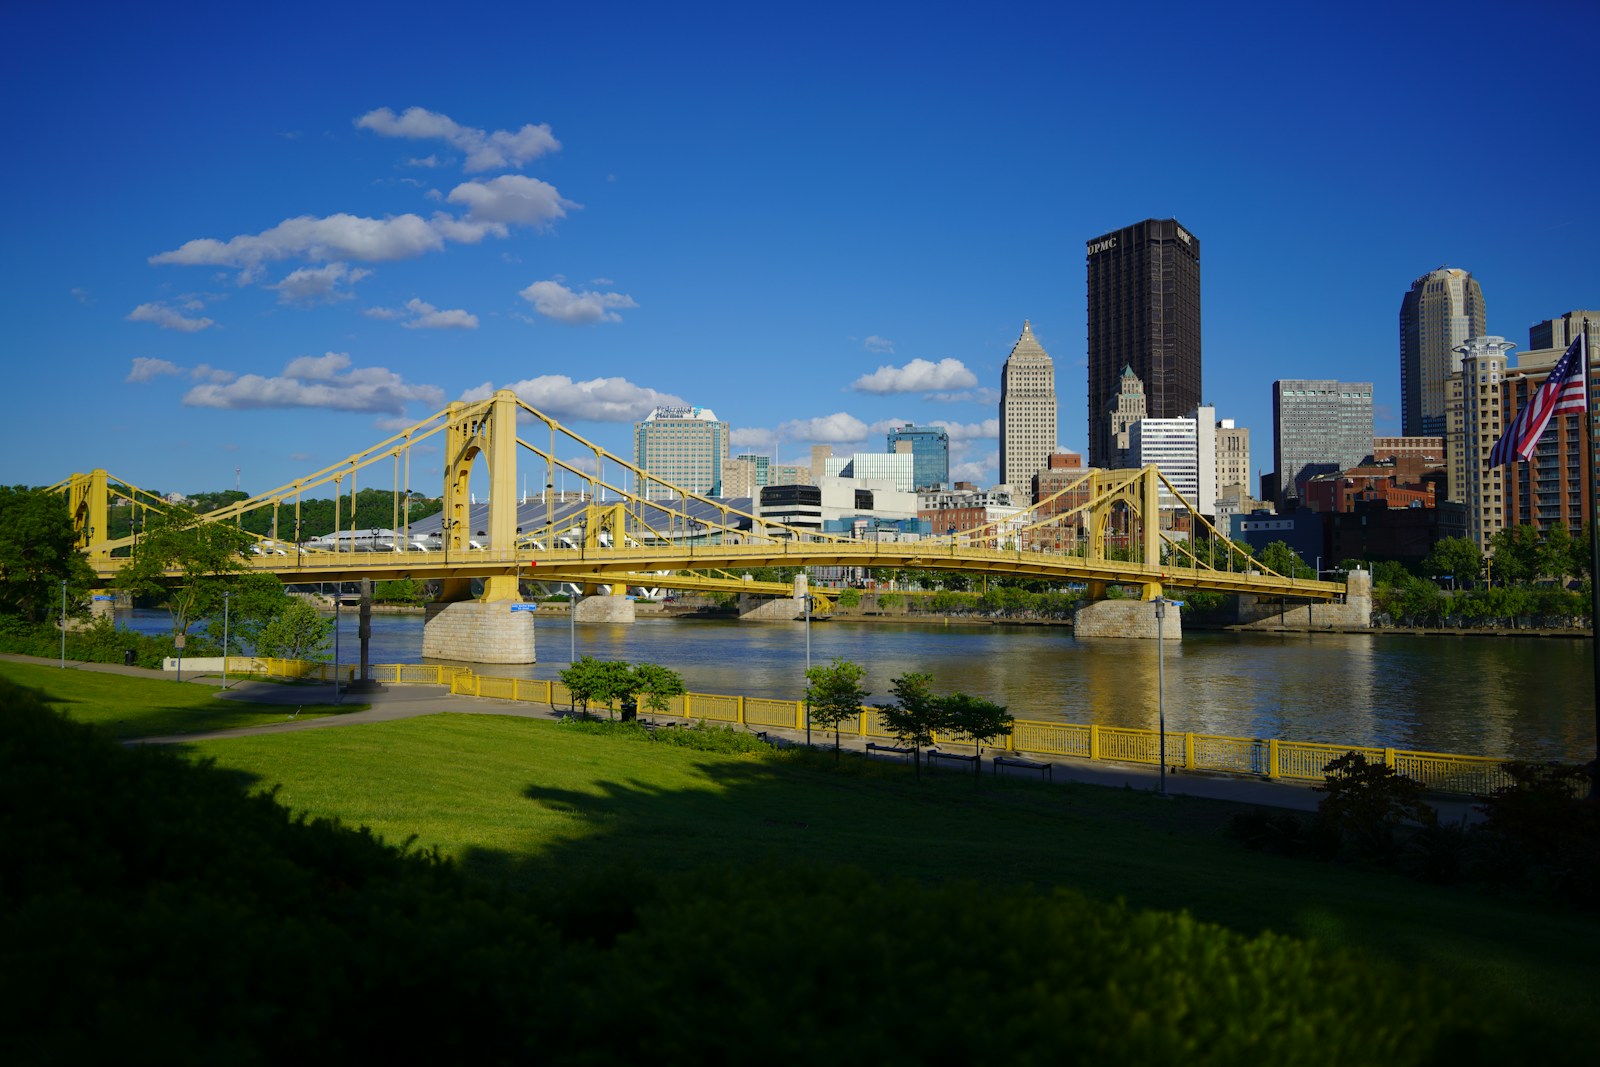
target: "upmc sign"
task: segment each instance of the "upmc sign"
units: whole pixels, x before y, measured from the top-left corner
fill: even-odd
[[[1088,242],[1087,244],[1086,255],[1091,256],[1114,249],[1117,243],[1117,236],[1113,234]]]

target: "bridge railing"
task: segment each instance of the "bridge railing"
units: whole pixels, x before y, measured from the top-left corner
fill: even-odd
[[[1514,784],[1501,758],[1404,750],[1386,747],[1305,742],[1168,731],[1165,752],[1167,766],[1176,770],[1218,772],[1292,781],[1321,782],[1329,762],[1349,752],[1362,753],[1371,763],[1382,763],[1436,793],[1483,796],[1500,787]],[[988,747],[995,752],[1157,766],[1161,758],[1160,734],[1155,730],[1018,719],[1011,735]],[[572,695],[559,680],[498,677],[457,666],[388,663],[369,667],[370,677],[385,684],[423,684],[448,686],[453,694],[539,704],[562,710],[572,707]],[[806,709],[803,701],[716,694],[689,693],[669,699],[666,711],[646,714],[740,726],[804,731]],[[328,681],[354,681],[357,666],[252,657],[229,657],[230,674]],[[841,733],[864,739],[892,738],[876,709],[864,706],[855,720],[842,724]],[[935,741],[959,749],[972,742],[944,734]]]

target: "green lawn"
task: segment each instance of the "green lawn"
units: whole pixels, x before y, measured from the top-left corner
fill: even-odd
[[[144,678],[84,669],[49,667],[0,659],[0,676],[41,694],[46,702],[72,719],[94,725],[120,740],[205,732],[282,722],[296,714],[296,705],[249,703],[218,698],[218,687],[154,678]],[[357,710],[362,706],[305,705],[298,712],[299,719]]]
[[[1123,898],[1135,906],[1179,910],[1249,933],[1268,929],[1434,968],[1482,991],[1569,1020],[1600,1019],[1600,919],[1415,883],[1390,874],[1250,853],[1222,833],[1234,805],[1182,797],[1163,802],[1146,793],[985,778],[976,790],[970,776],[942,770],[916,784],[908,767],[849,757],[837,772],[827,757],[739,758],[586,734],[544,720],[446,714],[350,729],[213,740],[185,746],[263,787],[281,785],[280,799],[292,808],[368,826],[395,843],[412,837],[460,859],[468,871],[525,886],[559,888],[621,864],[670,871],[770,859],[813,865],[851,863],[883,876],[909,876],[931,882],[959,878],[995,885],[1071,886],[1103,899]]]

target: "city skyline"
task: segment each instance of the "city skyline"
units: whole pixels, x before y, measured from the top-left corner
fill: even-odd
[[[6,482],[42,485],[96,465],[153,489],[266,491],[369,446],[451,402],[505,386],[620,457],[631,456],[631,426],[659,405],[710,406],[731,424],[732,450],[804,466],[812,444],[876,450],[890,425],[941,426],[951,437],[951,480],[997,483],[1000,369],[1024,318],[1055,362],[1060,448],[1088,451],[1084,242],[1141,218],[1176,218],[1206,240],[1202,400],[1259,436],[1269,431],[1271,381],[1282,377],[1373,380],[1379,433],[1400,432],[1395,295],[1441,262],[1473,272],[1491,298],[1487,331],[1521,342],[1531,324],[1595,303],[1593,268],[1578,241],[1596,149],[1569,133],[1586,122],[1584,73],[1554,62],[1537,77],[1468,78],[1452,88],[1480,143],[1562,145],[1530,166],[1463,168],[1418,151],[1404,103],[1430,93],[1439,75],[1410,49],[1471,51],[1480,41],[1579,37],[1597,16],[1578,4],[1511,12],[1483,4],[1442,26],[1420,12],[1354,9],[1329,16],[1159,7],[1154,15],[1191,61],[1182,93],[1134,79],[1106,43],[1127,36],[1133,17],[1000,5],[976,18],[934,10],[909,25],[892,10],[818,7],[802,13],[667,12],[621,4],[617,27],[598,37],[583,14],[486,6],[477,25],[446,24],[403,2],[378,19],[319,6],[312,34],[295,6],[219,23],[175,4],[153,12],[106,10],[88,22],[52,8],[8,11],[9,36],[32,42],[2,74],[17,166],[0,179],[19,207],[5,245],[8,368],[19,402],[5,427]],[[1281,44],[1295,28],[1340,62],[1318,79],[1303,78],[1304,49]],[[1135,167],[1157,107],[1174,167]],[[411,476],[419,492],[439,490],[423,460]],[[430,40],[430,63],[413,59],[419,34]],[[1427,212],[1402,193],[1428,187]]]

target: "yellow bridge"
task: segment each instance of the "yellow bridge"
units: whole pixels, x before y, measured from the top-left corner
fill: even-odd
[[[480,604],[520,601],[521,581],[568,584],[591,592],[603,585],[619,596],[629,587],[728,590],[780,596],[805,596],[805,583],[753,582],[734,575],[755,567],[913,568],[1083,584],[1091,600],[1103,599],[1111,586],[1136,587],[1141,600],[1158,600],[1166,588],[1222,591],[1305,602],[1341,599],[1345,585],[1279,575],[1233,546],[1151,466],[1140,470],[1088,471],[1065,488],[1008,520],[911,540],[848,537],[787,525],[671,484],[593,444],[503,389],[484,401],[455,404],[363,451],[297,480],[201,516],[207,522],[241,523],[246,514],[270,512],[270,535],[259,536],[244,565],[294,582],[413,578],[440,582],[442,603],[468,601],[478,579]],[[97,574],[109,580],[137,548],[137,536],[107,537],[111,498],[127,498],[136,509],[163,510],[170,505],[103,470],[73,476],[54,487],[67,493],[83,551]],[[443,455],[442,513],[412,527],[410,517],[412,451],[422,442]],[[383,542],[353,527],[357,481],[392,491],[394,521]],[[299,537],[302,497],[333,490],[336,533],[309,542]],[[543,475],[543,493],[518,501],[518,460],[531,455],[529,472]],[[572,494],[556,493],[557,476],[580,487]],[[350,497],[349,523],[341,511],[346,488]],[[486,485],[485,502],[477,503],[474,485]],[[562,451],[581,453],[583,460],[561,459]]]

